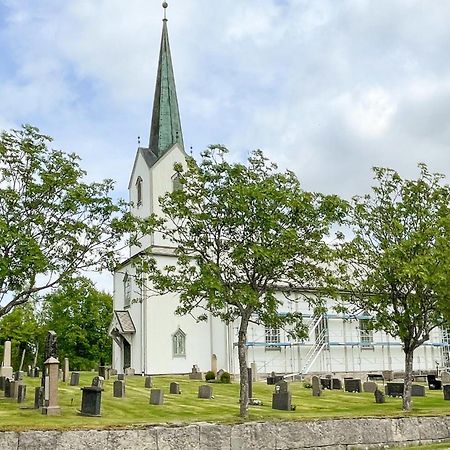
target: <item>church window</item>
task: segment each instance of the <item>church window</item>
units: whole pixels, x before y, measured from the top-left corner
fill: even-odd
[[[182,357],[186,356],[186,335],[179,327],[178,329],[172,336],[173,356],[176,357]]]
[[[370,327],[369,319],[367,318],[363,318],[359,319],[359,324],[360,344],[362,349],[372,349],[374,348],[373,343],[373,331]]]
[[[142,204],[142,184],[143,182],[141,177],[138,177],[136,183],[136,188],[137,206],[143,205]]]
[[[124,307],[129,307],[131,303],[132,286],[131,283],[131,277],[126,273],[123,280],[124,294]]]
[[[182,190],[182,184],[181,184],[179,176],[175,175],[176,176],[172,177],[172,191],[174,192],[180,190]]]
[[[266,327],[265,330],[265,341],[266,345],[265,349],[268,350],[275,350],[279,351],[281,350],[281,346],[276,344],[280,344],[280,329],[278,328],[272,328]]]

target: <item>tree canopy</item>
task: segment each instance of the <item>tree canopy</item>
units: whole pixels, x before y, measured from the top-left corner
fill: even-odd
[[[414,350],[427,341],[433,329],[443,324],[443,305],[447,305],[450,291],[448,287],[449,229],[449,213],[450,187],[444,183],[442,175],[430,173],[425,165],[421,163],[419,178],[410,180],[402,178],[396,171],[384,168],[374,168],[376,184],[372,189],[372,193],[354,199],[349,222],[355,237],[343,248],[348,267],[345,287],[351,294],[343,297],[360,310],[372,315],[372,325],[375,329],[382,330],[401,340],[405,356],[405,394],[403,400],[403,408],[408,411],[411,407],[411,389]]]
[[[343,218],[347,204],[337,197],[303,191],[295,175],[289,171],[281,173],[258,151],[251,153],[246,165],[226,162],[227,150],[221,146],[211,146],[203,155],[199,164],[189,157],[186,171],[180,164],[174,167],[181,188],[162,197],[160,201],[164,217],[158,220],[155,231],[161,232],[176,249],[177,264],[159,268],[150,254],[141,264],[140,269],[147,273],[153,289],[160,293],[177,292],[180,296],[178,314],[197,314],[197,319],[206,320],[208,316],[198,311],[206,311],[228,323],[239,319],[238,349],[240,372],[240,414],[245,417],[248,413],[247,366],[246,355],[247,329],[250,321],[273,327],[289,327],[291,334],[303,333],[302,318],[299,313],[280,314],[281,300],[275,294],[283,286],[287,292],[294,285],[324,287],[330,274],[326,264],[332,260],[333,252],[325,241],[334,222]]]
[[[79,167],[79,157],[49,148],[51,138],[39,133],[38,129],[25,125],[21,130],[3,131],[0,136],[0,305],[0,317],[11,311],[15,306],[25,303],[33,294],[57,285],[63,280],[84,269],[93,268],[113,267],[116,255],[114,250],[122,235],[128,215],[124,213],[122,206],[114,202],[110,196],[113,185],[111,180],[89,183],[84,181],[85,172]]]

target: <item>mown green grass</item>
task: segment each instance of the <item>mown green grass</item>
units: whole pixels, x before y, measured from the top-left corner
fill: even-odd
[[[239,422],[239,383],[227,384],[212,383],[214,399],[210,400],[197,399],[198,387],[205,382],[189,380],[187,376],[174,376],[153,377],[154,388],[163,388],[165,393],[164,405],[156,406],[149,404],[149,389],[144,388],[144,378],[135,376],[126,380],[126,399],[113,398],[113,379],[106,381],[102,398],[102,417],[84,417],[78,414],[81,404],[81,387],[72,387],[60,381],[59,392],[59,403],[61,407],[61,416],[53,417],[44,416],[37,410],[32,409],[34,401],[34,387],[39,385],[40,379],[24,378],[27,389],[27,402],[21,405],[3,397],[0,390],[0,430],[47,429],[69,429],[123,427],[141,426],[145,424],[172,423],[187,423],[204,421],[228,423]],[[324,391],[322,397],[312,397],[312,391],[303,387],[300,382],[289,383],[293,401],[296,406],[295,412],[271,410],[271,401],[274,388],[261,381],[253,384],[253,396],[263,401],[263,406],[251,406],[249,420],[257,421],[270,420],[294,420],[330,418],[420,415],[446,415],[450,413],[450,402],[443,400],[442,391],[428,391],[425,398],[414,398],[413,411],[406,415],[402,410],[400,398],[387,398],[385,404],[375,404],[373,394],[366,393],[346,393],[342,391]],[[177,396],[168,394],[170,381],[179,382],[182,394]],[[89,386],[95,373],[81,373],[80,386]]]
[[[450,448],[450,442],[446,442],[446,443],[437,444],[433,444],[421,446],[407,447],[408,450],[440,450],[438,449],[445,450],[449,450]]]

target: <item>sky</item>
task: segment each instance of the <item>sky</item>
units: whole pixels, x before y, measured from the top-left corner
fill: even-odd
[[[244,161],[251,150],[260,149],[283,170],[288,168],[297,174],[305,189],[338,194],[346,198],[367,192],[372,184],[371,166],[392,167],[405,177],[416,177],[418,162],[425,162],[432,171],[450,175],[450,2],[446,0],[215,0],[171,0],[167,11],[169,35],[186,150],[197,155],[210,144],[225,144],[233,161]],[[112,179],[116,182],[115,196],[127,198],[127,185],[139,138],[143,146],[148,140],[163,13],[160,0],[0,0],[0,129],[7,129],[30,123],[54,138],[54,147],[79,154],[91,180]],[[110,279],[102,278],[99,286],[111,290]]]

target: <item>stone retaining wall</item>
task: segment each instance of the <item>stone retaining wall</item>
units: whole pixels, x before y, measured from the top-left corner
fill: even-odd
[[[0,432],[0,450],[18,449],[22,450],[47,449],[87,449],[104,450],[137,449],[141,450],[234,449],[276,450],[299,449],[342,450],[384,448],[450,440],[450,416],[439,417],[387,418],[373,418],[299,421],[295,422],[261,422],[229,425],[202,423],[184,426],[153,426],[139,429],[107,430]]]

